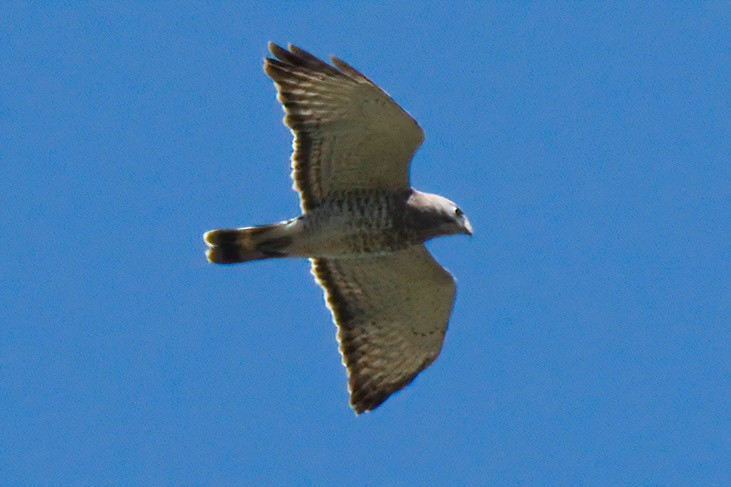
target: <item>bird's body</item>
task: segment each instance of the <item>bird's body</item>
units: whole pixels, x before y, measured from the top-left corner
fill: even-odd
[[[331,195],[318,206],[296,218],[278,224],[232,230],[221,230],[209,232],[205,239],[211,247],[208,252],[209,260],[216,263],[233,263],[218,255],[225,255],[226,246],[236,245],[240,247],[242,238],[265,227],[269,231],[258,233],[259,241],[253,246],[279,255],[266,255],[262,257],[351,258],[359,258],[365,255],[386,254],[420,244],[436,236],[464,232],[449,225],[441,226],[442,220],[437,217],[438,213],[424,212],[416,202],[423,198],[423,194],[414,190],[404,191],[386,191],[365,190]],[[258,260],[257,254],[252,254],[252,258],[239,257],[235,262]],[[433,218],[433,223],[424,221]]]
[[[456,288],[452,276],[433,259],[422,243],[437,236],[472,232],[469,222],[457,206],[442,196],[419,192],[409,186],[408,168],[411,157],[423,139],[423,133],[414,120],[370,80],[342,61],[333,57],[334,67],[291,45],[288,51],[270,43],[270,52],[279,59],[266,59],[265,70],[275,83],[286,112],[285,122],[294,132],[293,178],[301,199],[302,215],[284,222],[247,228],[214,230],[205,234],[210,262],[226,264],[281,257],[306,257],[312,260],[313,274],[325,290],[327,303],[339,328],[338,337],[349,377],[351,404],[358,413],[377,407],[391,394],[407,384],[439,355]]]

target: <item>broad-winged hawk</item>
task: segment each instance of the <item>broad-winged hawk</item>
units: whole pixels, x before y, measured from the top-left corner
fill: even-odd
[[[213,230],[204,234],[209,262],[226,264],[278,257],[302,257],[311,259],[313,274],[324,290],[326,301],[337,325],[340,349],[349,379],[350,402],[356,413],[373,410],[435,360],[440,352],[457,289],[452,275],[438,264],[423,245],[425,241],[438,236],[464,233],[472,235],[471,225],[462,211],[452,202],[440,196],[417,191],[410,186],[409,167],[412,156],[424,139],[423,132],[415,120],[367,77],[334,56],[331,65],[292,45],[286,50],[270,42],[271,57],[265,60],[264,69],[274,82],[286,114],[284,122],[293,132],[292,178],[300,197],[302,215],[285,222],[245,228]]]

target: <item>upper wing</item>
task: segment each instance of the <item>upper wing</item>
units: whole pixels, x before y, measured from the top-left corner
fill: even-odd
[[[284,121],[294,134],[292,162],[292,174],[295,189],[299,191],[303,212],[315,208],[331,191],[375,188],[397,190],[409,188],[409,164],[412,156],[423,140],[424,133],[415,120],[369,79],[338,58],[331,57],[334,67],[290,44],[288,51],[269,42],[269,50],[276,59],[265,59],[265,71],[276,84],[279,101],[284,105],[285,113]]]
[[[313,259],[313,273],[325,291],[326,300],[337,325],[341,353],[349,375],[350,403],[357,413],[376,408],[394,392],[409,384],[417,374],[433,362],[439,354],[454,300],[456,287],[453,276],[437,263],[425,247],[421,245],[391,254],[347,259]]]

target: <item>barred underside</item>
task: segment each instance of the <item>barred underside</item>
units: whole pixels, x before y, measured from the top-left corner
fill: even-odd
[[[358,414],[376,408],[392,394],[409,384],[421,371],[434,361],[440,352],[456,290],[452,276],[437,263],[422,245],[388,255],[355,259],[312,259],[313,273],[325,291],[326,300],[337,326],[341,354],[348,373],[351,405]]]

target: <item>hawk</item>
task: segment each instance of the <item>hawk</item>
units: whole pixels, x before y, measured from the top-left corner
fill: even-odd
[[[415,190],[410,186],[409,169],[411,158],[424,139],[423,131],[414,119],[373,82],[339,58],[331,57],[331,65],[292,45],[286,49],[269,42],[270,58],[265,58],[264,71],[273,80],[285,112],[284,123],[293,132],[292,177],[300,198],[302,215],[287,221],[262,226],[212,230],[205,234],[208,261],[221,265],[273,258],[292,257],[310,258],[314,277],[324,291],[326,301],[337,327],[341,355],[348,374],[350,403],[357,414],[372,410],[405,386],[436,359],[441,349],[456,292],[454,277],[434,260],[423,243],[439,235],[472,234],[472,227],[462,210],[444,197]]]

